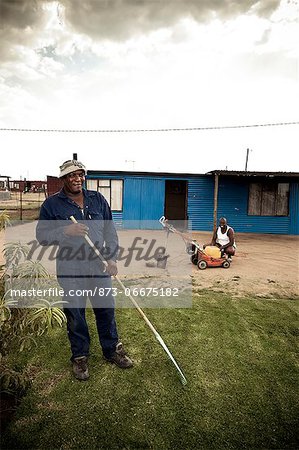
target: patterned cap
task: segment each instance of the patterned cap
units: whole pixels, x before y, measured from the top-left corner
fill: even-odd
[[[80,162],[76,160],[66,160],[60,167],[60,171],[59,178],[61,178],[70,173],[74,172],[78,170],[83,170],[86,175],[87,172],[86,167]]]

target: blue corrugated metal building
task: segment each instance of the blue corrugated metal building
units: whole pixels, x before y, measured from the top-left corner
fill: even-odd
[[[87,188],[101,191],[110,204],[116,224],[121,228],[137,228],[160,229],[158,219],[163,215],[170,220],[176,220],[186,224],[187,219],[192,230],[205,231],[211,231],[220,217],[224,216],[237,232],[289,234],[299,234],[299,173],[271,172],[248,172],[214,171],[204,174],[182,174],[114,171],[103,171],[89,170],[87,176]]]

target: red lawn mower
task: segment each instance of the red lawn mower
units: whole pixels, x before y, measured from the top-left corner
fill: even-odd
[[[196,240],[190,240],[190,238],[177,230],[172,225],[168,223],[167,219],[163,216],[158,220],[161,224],[167,231],[167,237],[170,232],[176,233],[181,236],[186,246],[186,251],[191,257],[191,262],[195,265],[197,265],[200,270],[204,270],[208,267],[217,267],[230,268],[230,262],[228,256],[226,255],[221,256],[221,253],[219,248],[215,246],[208,246],[204,249],[200,247]]]
[[[195,240],[191,245],[194,249],[191,255],[191,262],[195,265],[197,265],[200,270],[204,270],[208,267],[217,267],[230,268],[230,261],[226,255],[222,256],[220,251],[218,247],[209,246],[204,249],[199,247]],[[212,256],[209,251],[216,253],[216,248],[219,252],[219,257]]]

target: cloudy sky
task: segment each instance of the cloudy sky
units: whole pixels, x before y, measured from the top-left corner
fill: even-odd
[[[298,22],[299,8],[297,0],[64,0],[57,1],[24,0],[0,0],[0,128],[97,130],[183,128],[293,122],[299,122],[298,55]],[[47,174],[56,175],[60,164],[75,152],[89,169],[195,172],[200,173],[215,169],[245,170],[246,149],[250,148],[248,169],[268,171],[299,171],[298,151],[299,125],[213,130],[128,133],[65,133],[0,131],[1,161],[1,174],[42,180]]]

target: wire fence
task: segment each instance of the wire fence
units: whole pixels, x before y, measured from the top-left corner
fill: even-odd
[[[42,191],[34,193],[32,192],[16,192],[10,192],[9,198],[3,199],[0,198],[0,212],[5,211],[7,212],[9,216],[11,221],[26,220],[36,220],[39,216],[40,208],[46,197],[46,193]]]

